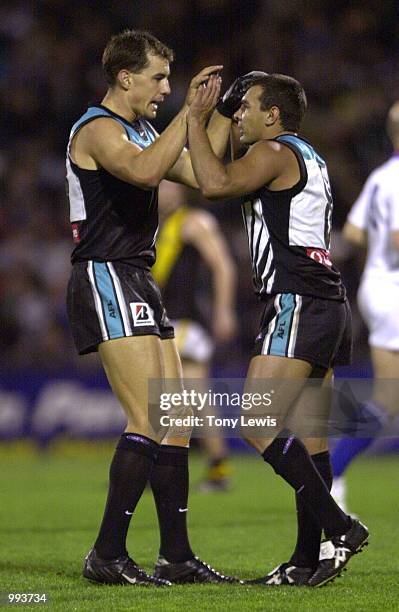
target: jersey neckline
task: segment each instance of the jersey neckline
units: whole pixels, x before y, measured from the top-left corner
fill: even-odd
[[[108,113],[112,116],[118,119],[130,127],[131,127],[135,129],[137,125],[140,125],[141,121],[141,119],[139,118],[132,122],[130,122],[125,118],[117,113],[113,111],[104,105],[100,103],[96,103],[94,104],[89,104],[89,108],[99,108],[106,111]]]

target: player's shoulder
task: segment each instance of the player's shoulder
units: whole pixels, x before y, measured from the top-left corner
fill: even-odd
[[[261,154],[276,154],[284,152],[290,150],[284,144],[279,142],[276,140],[263,139],[256,142],[250,146],[249,151],[254,152]]]
[[[247,155],[253,158],[254,161],[260,161],[275,165],[276,167],[280,168],[293,159],[295,159],[294,154],[290,147],[286,146],[283,142],[279,142],[275,140],[268,140],[260,140],[253,144],[248,150]]]
[[[101,115],[90,119],[80,130],[80,132],[90,138],[94,138],[107,136],[111,137],[114,135],[118,135],[127,132],[121,122],[114,117],[105,115]]]

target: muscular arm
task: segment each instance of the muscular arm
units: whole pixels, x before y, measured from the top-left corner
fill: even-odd
[[[73,156],[89,160],[102,167],[121,180],[134,184],[140,187],[150,189],[158,185],[159,183],[176,161],[182,150],[186,140],[187,132],[186,121],[187,107],[184,107],[172,121],[159,138],[147,148],[142,150],[127,138],[125,131],[119,123],[109,118],[99,118],[83,127],[76,137],[78,141],[73,150]]]
[[[195,210],[190,212],[185,221],[183,228],[183,239],[195,246],[212,273],[214,334],[219,341],[224,341],[231,338],[235,330],[236,323],[234,310],[236,283],[236,268],[225,241],[216,221],[209,213],[199,210]]]
[[[230,131],[232,120],[222,115],[215,109],[208,123],[207,132],[212,150],[218,159],[222,159],[226,152],[229,140]]]
[[[245,156],[225,166],[221,163],[212,151],[209,140],[202,123],[195,118],[191,118],[189,122],[189,133],[190,151],[194,172],[202,192],[206,198],[211,199],[232,198],[248,194],[269,183],[280,176],[287,161],[287,148],[275,142],[269,141],[260,141],[251,147]]]
[[[218,87],[215,81],[210,78],[206,86],[198,89],[188,114],[188,126],[190,151],[194,172],[202,193],[209,199],[234,198],[252,193],[265,185],[276,191],[293,187],[300,180],[300,173],[298,163],[294,153],[285,145],[272,140],[260,140],[254,144],[243,157],[225,166],[221,163],[212,150],[205,128],[206,119],[210,111],[216,104],[218,93]]]
[[[182,151],[187,138],[187,115],[188,109],[199,87],[210,78],[212,83],[219,82],[220,78],[209,76],[219,72],[222,66],[216,65],[205,68],[191,80],[184,106],[160,136],[149,146],[142,150],[137,146],[129,141],[121,125],[109,118],[99,118],[83,127],[72,143],[72,155],[82,168],[102,167],[118,178],[141,187],[150,189],[156,187],[176,162]],[[79,162],[83,159],[83,165]]]
[[[240,134],[238,125],[238,121],[233,120],[231,125],[230,136],[230,148],[231,160],[234,160],[244,155],[247,149],[248,148],[241,144],[240,139]]]
[[[215,110],[210,120],[207,128],[207,132],[212,150],[219,159],[223,158],[227,148],[231,123],[231,120],[222,115]],[[181,183],[193,188],[198,188],[198,184],[193,171],[192,164],[189,151],[185,148],[177,161],[168,173],[167,178],[172,181]]]

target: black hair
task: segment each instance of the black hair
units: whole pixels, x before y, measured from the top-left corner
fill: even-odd
[[[148,32],[137,30],[125,30],[119,34],[112,36],[105,48],[102,58],[102,66],[106,81],[111,86],[115,84],[117,76],[120,70],[124,69],[128,69],[133,72],[138,73],[149,65],[148,54],[150,53],[166,59],[170,62],[174,59],[173,51],[154,36]]]
[[[295,79],[289,76],[280,74],[271,74],[260,77],[253,82],[252,86],[260,85],[263,91],[260,96],[260,106],[261,110],[266,110],[276,105],[280,111],[280,122],[283,129],[289,131],[297,132],[304,116],[307,106],[306,94],[301,84]]]

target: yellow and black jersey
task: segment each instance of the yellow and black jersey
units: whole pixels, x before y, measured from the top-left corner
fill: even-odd
[[[189,207],[183,206],[170,215],[162,226],[158,235],[156,246],[156,262],[152,269],[152,273],[161,290],[163,300],[169,317],[174,320],[185,319],[199,322],[202,326],[208,327],[206,319],[198,304],[198,291],[200,283],[200,256],[197,250],[191,245],[183,241],[182,231],[185,220],[190,211]]]

